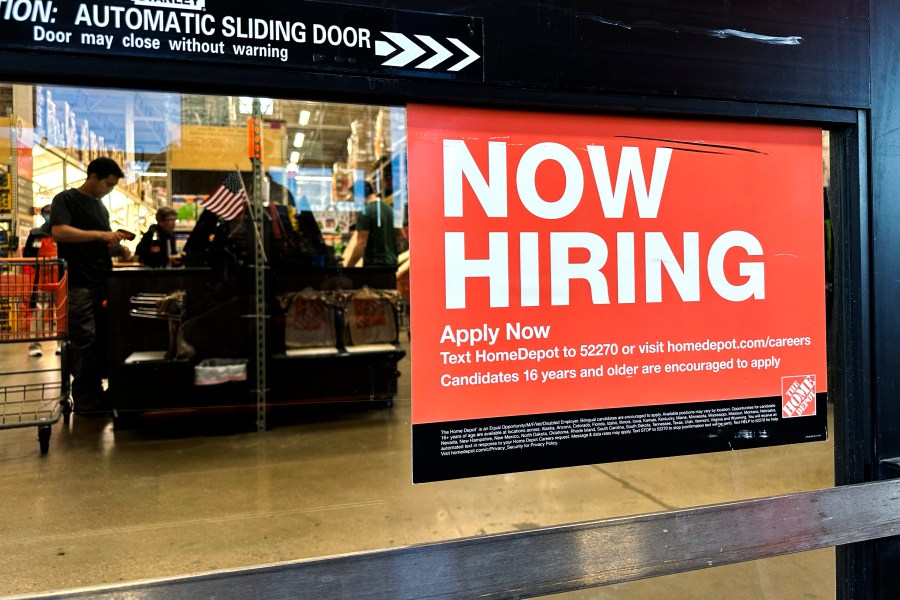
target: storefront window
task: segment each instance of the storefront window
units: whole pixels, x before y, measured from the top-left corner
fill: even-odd
[[[26,593],[209,571],[513,531],[824,488],[834,485],[832,441],[524,472],[412,485],[410,313],[428,306],[410,307],[408,221],[407,167],[406,108],[298,100],[248,98],[45,86],[0,85],[17,90],[0,120],[0,168],[9,179],[7,256],[19,256],[30,229],[44,224],[39,211],[61,191],[83,184],[89,162],[102,155],[115,159],[126,175],[104,201],[112,228],[135,232],[135,239],[123,242],[133,252],[165,206],[174,210],[174,250],[157,245],[161,263],[118,260],[109,281],[106,409],[63,417],[53,424],[48,453],[42,455],[32,426],[11,428],[14,419],[28,421],[10,402],[0,407],[0,482],[6,515],[0,528],[3,592]],[[44,378],[63,377],[66,352],[55,354],[56,335],[44,336],[42,356],[30,356],[28,334],[0,342],[0,363],[7,397],[40,366]],[[832,551],[778,558],[778,568],[732,567],[755,589],[768,594],[767,578],[795,571],[833,573]],[[229,219],[209,207],[224,184],[237,208]],[[256,171],[248,153],[255,103],[262,152]],[[8,297],[0,319],[8,334],[15,325]],[[833,580],[822,576],[815,597],[832,597]],[[242,207],[243,193],[263,210],[258,214]],[[583,593],[573,597],[645,597],[623,591],[618,596]],[[374,249],[375,228],[392,236]],[[359,252],[361,224],[366,221],[367,249]],[[366,213],[373,196],[382,210]],[[268,264],[262,277],[253,266],[258,261]]]

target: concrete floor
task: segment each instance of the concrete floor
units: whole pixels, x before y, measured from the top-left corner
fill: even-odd
[[[409,359],[401,363],[401,389],[392,409],[340,405],[295,411],[266,433],[255,433],[251,417],[217,414],[156,418],[137,430],[115,431],[110,420],[74,416],[69,424],[56,424],[47,456],[40,456],[35,428],[0,430],[0,595],[13,595],[237,567],[635,514],[828,487],[833,484],[833,448],[830,441],[796,446],[589,466],[417,485],[411,485]],[[834,552],[825,550],[559,595],[577,600],[634,598],[825,599],[834,598]],[[57,357],[26,358],[24,345],[0,344],[0,373],[38,365],[54,369]]]

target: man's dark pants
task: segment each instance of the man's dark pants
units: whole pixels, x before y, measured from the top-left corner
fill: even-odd
[[[76,412],[86,412],[108,410],[103,397],[102,379],[105,373],[106,357],[106,317],[103,305],[105,298],[105,287],[93,288],[69,288],[68,293],[68,322],[70,346],[70,368],[73,375],[72,392]]]

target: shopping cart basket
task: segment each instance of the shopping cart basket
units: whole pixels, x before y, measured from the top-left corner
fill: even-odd
[[[0,259],[0,346],[0,402],[0,429],[37,427],[41,454],[47,454],[53,425],[64,415],[67,420],[73,406],[69,400],[69,378],[66,366],[67,284],[65,261],[55,258],[35,258],[31,259]],[[30,360],[24,349],[15,350],[13,344],[31,343],[56,340],[60,349],[58,367],[24,370]]]

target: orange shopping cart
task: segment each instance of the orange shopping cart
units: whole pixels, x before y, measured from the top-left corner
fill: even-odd
[[[69,383],[66,346],[67,304],[67,282],[65,262],[57,258],[31,258],[27,259],[0,259],[0,429],[37,427],[41,454],[48,453],[52,427],[63,415],[67,420],[72,408],[69,398]],[[38,342],[56,340],[60,347],[59,357],[42,361],[40,368],[26,369],[30,364],[24,351],[13,350],[15,344]]]

